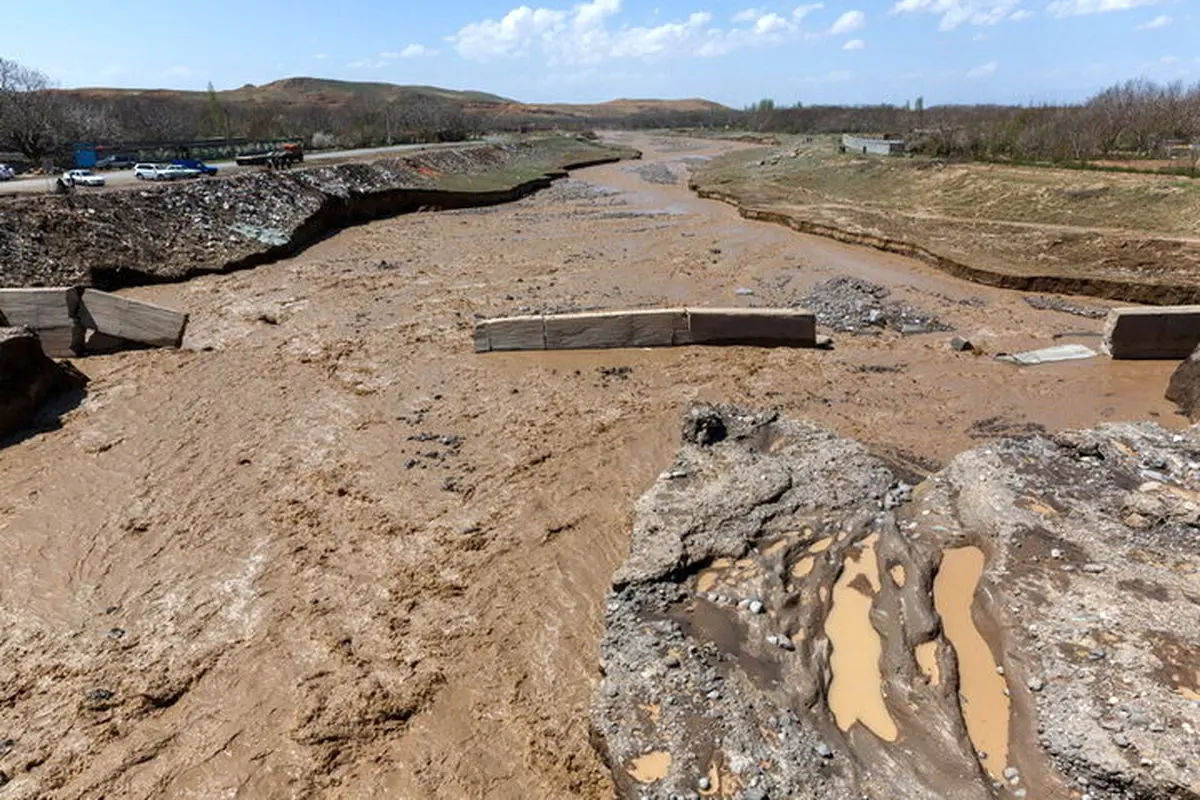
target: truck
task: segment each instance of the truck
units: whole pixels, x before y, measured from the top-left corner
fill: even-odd
[[[297,143],[287,143],[273,150],[242,154],[235,156],[235,163],[240,166],[251,166],[286,167],[303,161],[303,153],[302,146]]]

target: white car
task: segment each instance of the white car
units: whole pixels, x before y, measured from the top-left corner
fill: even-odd
[[[11,167],[5,164],[0,164],[0,181],[6,181],[14,178],[15,174]]]
[[[137,163],[134,168],[134,174],[136,178],[144,180],[158,180],[161,167],[159,165],[151,163]]]
[[[76,169],[65,172],[62,177],[63,181],[69,185],[100,187],[105,185],[105,178],[86,169]]]

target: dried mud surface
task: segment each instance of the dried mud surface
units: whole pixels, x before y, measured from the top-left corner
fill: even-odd
[[[0,659],[0,763],[7,797],[611,797],[614,788],[588,734],[609,581],[628,551],[634,503],[674,456],[680,411],[699,400],[735,402],[817,422],[864,444],[899,474],[918,477],[985,439],[1016,431],[1089,427],[1101,421],[1150,418],[1181,425],[1161,391],[1174,364],[1096,360],[1024,369],[949,349],[950,334],[838,336],[834,351],[733,348],[474,355],[472,319],[527,309],[601,308],[667,304],[760,305],[791,303],[824,280],[846,275],[887,286],[890,300],[925,310],[987,352],[1012,352],[1059,341],[1096,342],[1100,322],[1026,305],[1021,295],[955,280],[914,261],[743,219],[729,206],[692,197],[684,187],[649,182],[615,164],[587,169],[520,203],[477,210],[416,214],[346,229],[290,259],[247,271],[127,290],[130,295],[186,310],[192,316],[183,350],[122,353],[77,362],[91,379],[88,397],[60,427],[0,449]],[[624,137],[669,168],[740,145]]]

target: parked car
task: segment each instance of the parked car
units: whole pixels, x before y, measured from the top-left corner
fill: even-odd
[[[135,159],[127,156],[119,155],[111,155],[98,159],[94,168],[103,170],[114,169],[127,169],[135,166]]]
[[[105,185],[105,178],[87,169],[77,169],[68,171],[63,174],[62,179],[66,184],[73,186],[84,186],[99,187]]]
[[[5,164],[0,164],[0,181],[5,181],[13,179],[15,175],[15,173],[12,168]]]
[[[139,163],[134,166],[134,174],[136,178],[143,180],[157,180],[160,167],[156,164],[150,163]]]
[[[218,168],[206,164],[202,161],[197,159],[177,159],[172,162],[172,166],[177,166],[185,168],[198,170],[201,175],[212,176],[218,174]]]
[[[173,164],[158,167],[157,172],[157,180],[175,180],[200,177],[201,173],[199,169]]]

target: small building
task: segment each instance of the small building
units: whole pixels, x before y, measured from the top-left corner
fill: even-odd
[[[849,134],[843,134],[841,148],[843,152],[864,154],[889,155],[897,155],[905,153],[906,144],[904,139],[862,137]]]

